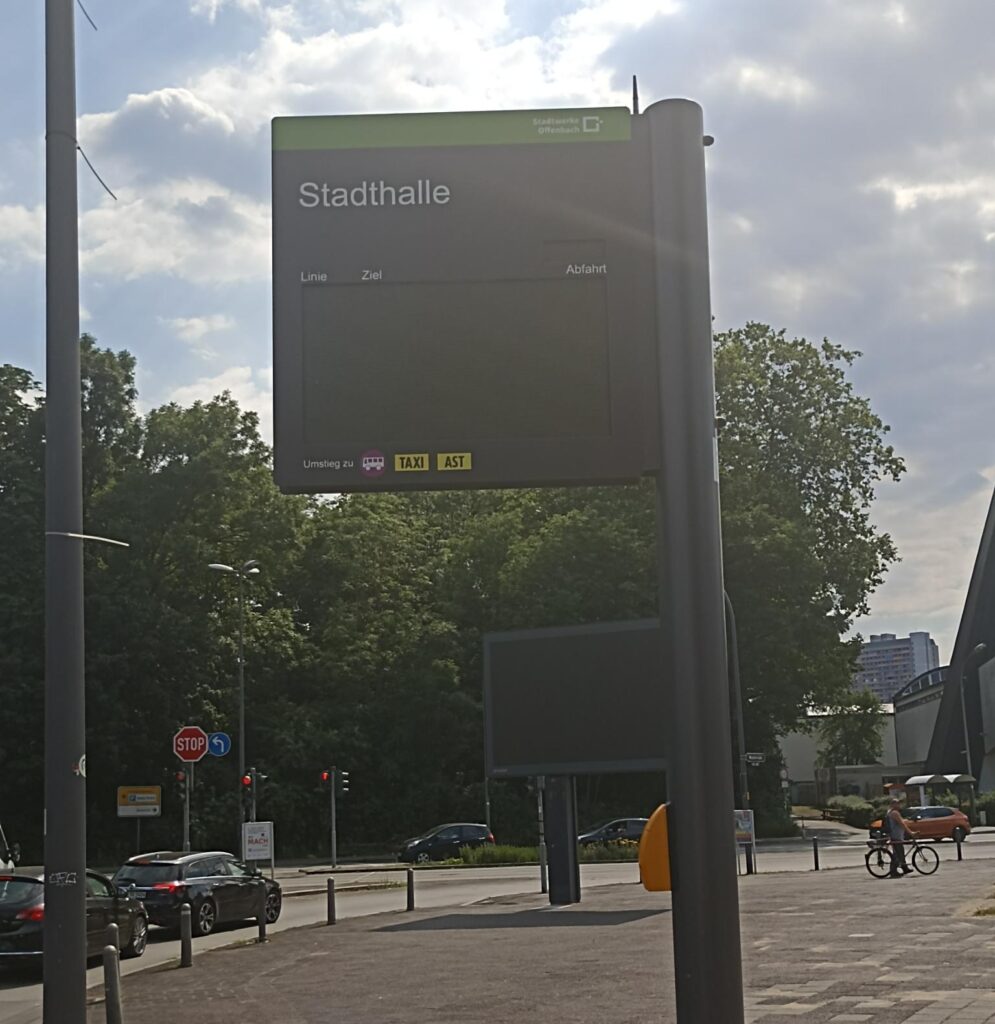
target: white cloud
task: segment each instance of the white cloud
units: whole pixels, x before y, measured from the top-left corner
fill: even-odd
[[[203,342],[206,335],[232,329],[236,323],[235,319],[225,314],[212,314],[204,316],[167,318],[159,317],[159,321],[173,330],[177,337],[188,344],[191,351],[202,358],[207,359],[216,357],[216,352]]]
[[[272,424],[272,371],[270,367],[254,371],[250,366],[232,366],[216,376],[201,378],[191,384],[175,388],[166,399],[187,407],[197,401],[207,402],[225,391],[229,392],[242,408],[254,410],[259,416],[261,437],[268,444],[272,444],[273,429]]]
[[[12,267],[27,262],[42,262],[45,256],[45,224],[44,207],[40,205],[31,208],[20,205],[0,205],[0,268]]]
[[[752,61],[736,61],[716,76],[717,80],[731,85],[740,92],[779,102],[784,101],[797,105],[810,101],[816,96],[816,89],[811,81],[789,68],[768,66]]]
[[[259,13],[262,8],[260,0],[191,0],[190,9],[196,15],[205,17],[213,23],[221,9],[227,6],[233,6],[249,13]]]
[[[199,283],[222,283],[267,279],[270,267],[270,212],[268,203],[258,202],[207,179],[171,180],[142,190],[130,188],[120,190],[117,203],[108,199],[82,216],[80,229],[81,265],[89,273],[134,279],[145,275],[166,274]]]

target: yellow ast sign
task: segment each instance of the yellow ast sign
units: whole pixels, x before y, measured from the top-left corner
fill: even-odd
[[[394,469],[398,472],[415,472],[428,471],[429,467],[429,457],[428,453],[406,453],[402,454],[395,454],[394,459]]]
[[[468,452],[463,452],[459,453],[437,453],[437,470],[442,471],[466,471],[472,469],[472,453]]]

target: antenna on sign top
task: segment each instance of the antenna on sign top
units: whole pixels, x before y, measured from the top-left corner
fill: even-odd
[[[637,116],[640,112],[637,77],[634,73],[632,77],[632,100],[633,114]]]

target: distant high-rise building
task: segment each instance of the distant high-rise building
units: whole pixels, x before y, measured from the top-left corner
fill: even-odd
[[[869,641],[863,644],[858,660],[859,670],[855,673],[853,681],[854,688],[870,690],[883,702],[890,702],[895,693],[913,678],[939,666],[939,656],[938,647],[927,632],[910,632],[909,637],[898,637],[894,634],[871,635]]]

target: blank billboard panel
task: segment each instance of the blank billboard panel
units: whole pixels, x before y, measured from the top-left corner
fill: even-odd
[[[488,774],[495,777],[661,770],[666,766],[666,736],[669,704],[668,689],[661,674],[659,621],[652,619],[589,626],[487,634],[484,639],[485,669],[485,739]]]

